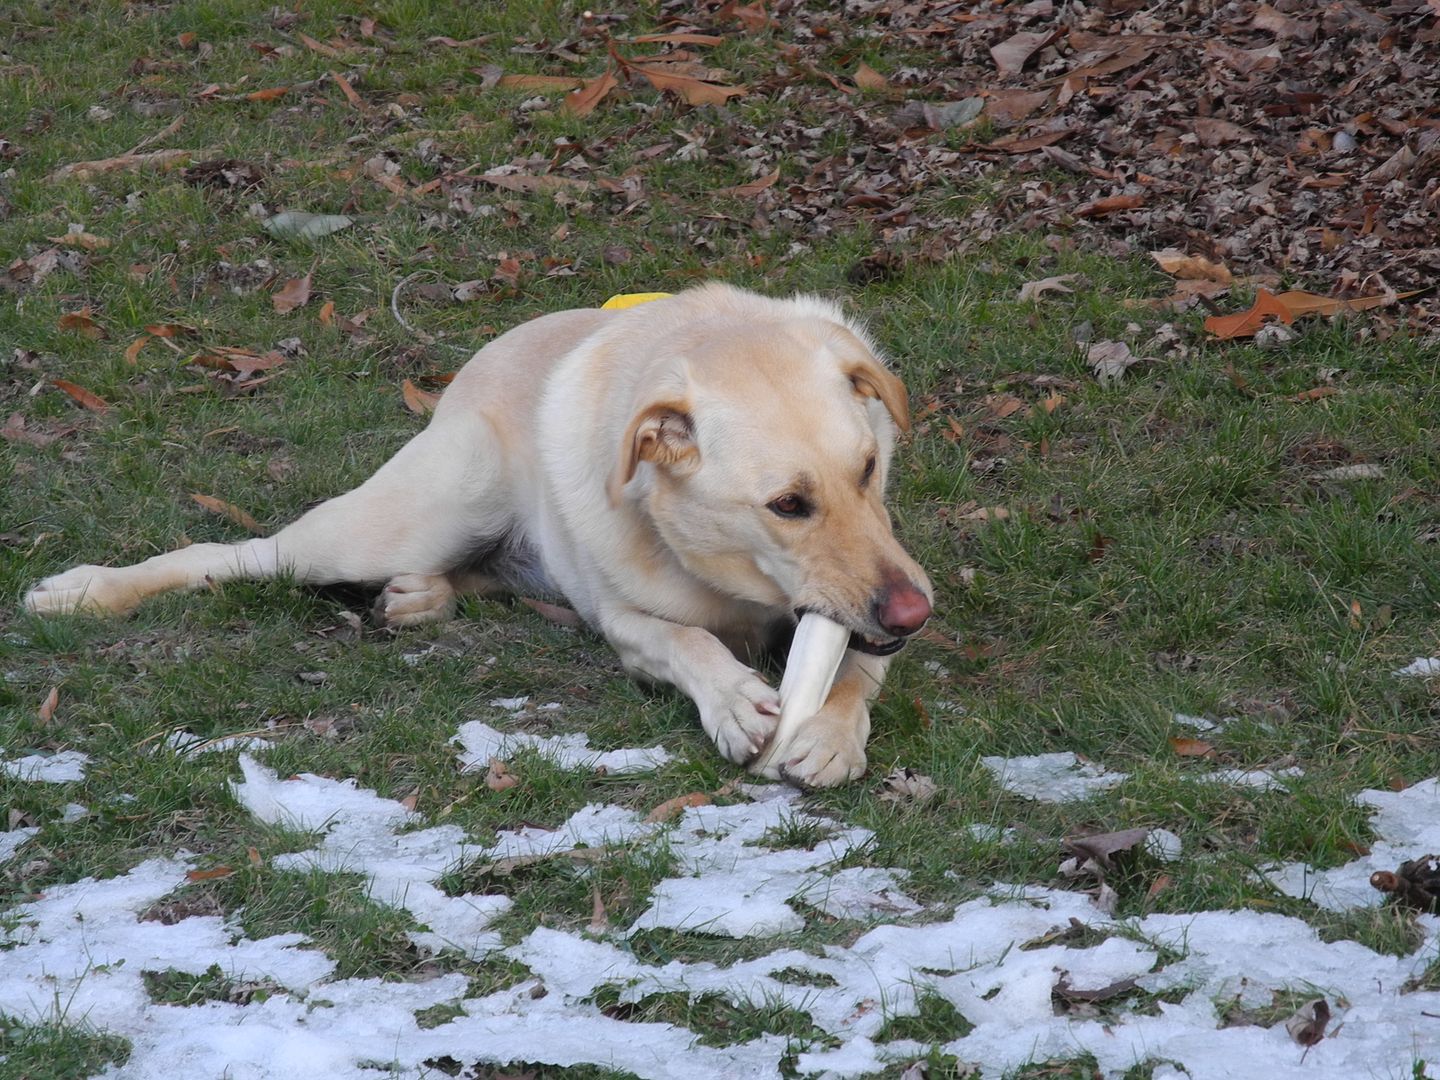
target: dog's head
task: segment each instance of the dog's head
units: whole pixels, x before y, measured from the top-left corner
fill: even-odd
[[[677,354],[641,398],[621,442],[611,492],[640,500],[669,551],[693,574],[726,595],[795,612],[814,610],[851,628],[853,647],[881,654],[897,650],[929,618],[932,590],[926,575],[895,539],[883,496],[896,435],[910,427],[905,387],[880,361],[862,336],[826,310],[798,307],[784,318],[747,319],[729,315],[705,320],[673,343]]]

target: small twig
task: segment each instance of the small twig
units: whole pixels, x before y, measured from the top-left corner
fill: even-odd
[[[396,322],[411,335],[424,344],[429,345],[438,345],[456,352],[468,355],[472,351],[440,341],[433,336],[409,323],[401,314],[398,301],[401,293],[411,282],[420,277],[428,275],[444,280],[436,270],[423,269],[412,273],[401,280],[392,291],[391,302],[391,311]]]
[[[145,138],[128,151],[126,156],[133,155],[153,144],[168,138],[179,130],[184,121],[184,114],[180,114],[169,124],[163,129]]]

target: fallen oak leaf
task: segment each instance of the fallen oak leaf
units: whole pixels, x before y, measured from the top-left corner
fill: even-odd
[[[1073,281],[1078,275],[1072,273],[1026,282],[1020,289],[1017,300],[1021,302],[1037,300],[1047,292],[1073,293],[1073,289],[1069,288],[1066,283]]]
[[[1215,756],[1215,751],[1213,745],[1203,740],[1185,737],[1171,737],[1169,741],[1172,749],[1177,756],[1206,758]]]
[[[336,72],[332,71],[328,74],[340,89],[351,107],[359,111],[364,111],[364,102],[346,77]]]
[[[1099,199],[1076,210],[1076,216],[1083,218],[1103,217],[1113,213],[1140,208],[1146,203],[1145,195],[1136,193],[1116,195]]]
[[[712,47],[724,44],[726,39],[720,36],[688,32],[677,32],[645,35],[630,39],[626,43],[641,44],[659,43],[664,44],[679,44]]]
[[[585,191],[591,187],[590,182],[556,175],[505,174],[501,175],[477,174],[475,179],[503,189],[527,193],[554,191],[562,189]]]
[[[1262,287],[1257,289],[1256,298],[1249,311],[1228,315],[1211,315],[1204,320],[1204,329],[1220,340],[1228,340],[1240,337],[1251,337],[1264,326],[1267,317],[1272,316],[1289,325],[1295,320],[1289,308],[1279,301],[1274,294]]]
[[[105,413],[110,407],[109,403],[94,393],[68,380],[60,379],[51,379],[51,384],[63,391],[84,408],[99,413]]]
[[[200,506],[241,526],[256,535],[263,535],[265,530],[250,514],[233,504],[212,496],[193,492],[189,496]]]
[[[326,301],[319,310],[318,315],[318,321],[323,325],[328,327],[334,324],[335,305],[333,301]]]
[[[1313,1046],[1323,1039],[1331,1016],[1331,1011],[1327,1001],[1323,998],[1317,998],[1303,1004],[1285,1023],[1285,1029],[1298,1044],[1305,1047]]]
[[[1112,386],[1122,380],[1127,370],[1142,359],[1133,354],[1125,342],[1107,340],[1090,344],[1087,349],[1087,360],[1101,386]]]
[[[612,50],[612,54],[620,65],[627,71],[637,73],[659,91],[674,93],[691,106],[724,105],[730,98],[745,95],[750,91],[746,85],[730,86],[705,81],[691,76],[678,74],[664,70],[658,64],[633,61],[625,58]]]
[[[560,76],[525,74],[508,74],[500,77],[495,86],[504,89],[535,90],[546,92],[569,92],[583,86],[587,80],[577,76]]]
[[[1176,249],[1169,248],[1150,252],[1151,257],[1164,272],[1178,279],[1185,280],[1205,280],[1227,285],[1233,281],[1233,275],[1227,267],[1200,256],[1188,255]]]
[[[108,336],[106,330],[92,317],[91,310],[87,307],[78,312],[68,313],[61,316],[57,322],[57,327],[62,330],[73,331],[93,340],[99,340]]]
[[[263,102],[276,100],[288,93],[292,87],[288,85],[261,89],[244,94],[244,100]]]
[[[87,179],[95,175],[119,171],[128,171],[151,167],[166,169],[188,163],[198,152],[190,150],[170,149],[123,155],[110,158],[68,164],[55,170],[47,177],[47,181],[53,182],[69,178]]]
[[[340,50],[319,41],[302,32],[297,32],[297,36],[307,49],[328,58],[339,58],[341,54]]]
[[[589,115],[610,92],[618,86],[618,78],[613,68],[594,79],[584,82],[581,87],[566,95],[562,107],[573,116],[580,117]]]
[[[433,413],[442,394],[420,390],[408,377],[402,384],[402,394],[406,407],[416,415],[425,416]]]
[[[519,785],[521,779],[510,770],[506,763],[498,758],[492,758],[489,762],[484,781],[488,789],[495,792],[504,791]]]
[[[898,767],[882,779],[878,796],[880,801],[895,803],[923,804],[935,798],[939,791],[938,786],[931,778],[907,767]]]
[[[863,61],[860,61],[853,78],[856,86],[863,90],[878,91],[888,90],[889,86],[888,79],[882,74],[876,71]]]
[[[1412,298],[1428,290],[1421,289],[1400,293],[1388,293],[1350,299],[1328,297],[1302,291],[1288,291],[1275,295],[1274,299],[1288,311],[1294,319],[1313,314],[1331,316],[1344,312],[1360,312],[1387,305],[1393,302]]]
[[[227,878],[235,873],[233,868],[223,865],[204,870],[191,870],[186,872],[186,880],[192,882],[217,880]]]
[[[59,694],[58,685],[51,688],[37,711],[37,720],[42,726],[50,724],[54,716],[59,700]]]
[[[1308,389],[1290,397],[1286,400],[1299,403],[1317,400],[1336,395],[1339,391],[1336,387],[1325,385]]]
[[[88,251],[100,250],[110,247],[113,242],[108,239],[80,230],[68,232],[60,236],[46,238],[50,241],[65,246],[78,247]]]
[[[755,195],[775,185],[779,178],[781,172],[777,169],[771,173],[744,184],[713,190],[710,194],[720,196],[746,197]]]
[[[709,794],[702,792],[692,792],[669,799],[657,805],[643,819],[645,823],[658,823],[667,821],[679,816],[688,808],[712,804],[712,799]]]
[[[281,289],[272,294],[271,299],[274,310],[278,313],[285,314],[305,305],[310,299],[313,268],[304,277],[291,279],[285,282]]]

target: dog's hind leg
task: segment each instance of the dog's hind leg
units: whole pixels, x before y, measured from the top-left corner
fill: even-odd
[[[477,547],[509,530],[512,503],[497,437],[487,419],[468,411],[454,410],[419,433],[360,487],[319,505],[273,536],[232,544],[197,544],[126,567],[80,566],[42,581],[24,599],[30,611],[51,613],[84,609],[123,614],[150,596],[175,589],[192,589],[227,580],[264,578],[287,572],[309,584],[398,582],[409,586],[417,578],[441,580]],[[448,595],[429,597],[422,605],[434,618],[449,611],[454,595],[447,582]]]

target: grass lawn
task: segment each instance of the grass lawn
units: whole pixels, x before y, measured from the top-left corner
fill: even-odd
[[[1165,314],[1142,301],[1168,295],[1172,282],[1146,259],[1111,259],[1057,234],[1004,232],[907,259],[920,244],[863,214],[818,235],[786,206],[806,177],[786,141],[797,122],[831,155],[863,136],[812,93],[790,106],[774,89],[695,109],[641,85],[577,119],[552,91],[492,84],[494,72],[599,76],[606,54],[588,38],[582,63],[557,60],[588,26],[626,38],[666,28],[658,4],[622,4],[623,22],[586,23],[577,4],[440,5],[312,0],[298,16],[257,0],[165,4],[14,0],[0,17],[0,131],[11,171],[0,183],[0,254],[32,262],[69,230],[103,242],[66,245],[52,272],[10,269],[0,310],[0,398],[15,435],[0,457],[0,760],[76,749],[90,758],[83,781],[47,785],[0,774],[1,827],[40,829],[0,870],[0,914],[62,885],[182,851],[231,875],[193,882],[170,899],[186,914],[230,915],[248,936],[300,931],[350,976],[412,981],[459,973],[489,992],[524,978],[510,963],[416,952],[410,915],[371,899],[361,877],[276,870],[274,857],[314,846],[315,837],[263,825],[234,800],[235,754],[182,754],[166,747],[169,733],[264,736],[273,770],[351,779],[485,845],[517,826],[555,827],[591,802],[643,811],[741,778],[704,739],[687,699],[629,682],[605,644],[515,603],[467,600],[454,624],[394,634],[371,625],[364,594],[270,581],[154,600],[128,619],[27,617],[18,600],[35,580],[78,562],[134,562],[182,543],[244,538],[245,528],[190,497],[218,497],[272,529],[361,480],[425,422],[404,401],[405,381],[428,390],[496,332],[543,313],[715,277],[766,291],[834,294],[865,318],[908,384],[918,423],[900,450],[893,489],[898,529],[937,585],[934,632],[903,651],[877,704],[867,780],[806,799],[807,810],[875,832],[848,865],[906,869],[911,898],[947,910],[999,881],[1057,886],[1062,837],[1143,826],[1173,831],[1184,857],[1112,877],[1120,916],[1241,909],[1287,914],[1386,954],[1414,950],[1413,921],[1386,908],[1328,913],[1259,881],[1256,867],[1301,859],[1323,869],[1355,859],[1374,839],[1358,791],[1397,790],[1440,773],[1436,681],[1391,673],[1440,649],[1440,377],[1433,338],[1375,331],[1363,319],[1303,322],[1284,348],[1206,342],[1197,313]],[[540,926],[584,931],[601,902],[611,926],[624,928],[674,866],[662,849],[640,843],[592,866],[548,862],[497,880],[460,865],[443,882],[451,892],[502,892],[515,902],[495,927],[510,945]],[[499,793],[458,768],[451,736],[469,719],[546,735],[583,729],[597,747],[663,745],[673,761],[643,776],[576,773],[523,754],[512,763],[522,783]],[[0,1018],[0,1070],[34,1079],[85,1076],[128,1055],[127,1043],[56,1008],[46,1024]],[[1082,802],[1030,802],[1002,789],[979,758],[1071,751],[1130,778]],[[624,1006],[626,1018],[675,1022],[728,1045],[761,1032],[811,1039],[808,1017],[680,996]],[[63,164],[118,156],[182,117],[163,147],[237,165],[48,179]],[[702,55],[731,84],[764,84],[785,35],[779,28],[731,35]],[[651,930],[620,942],[648,963],[754,956],[754,943]],[[1001,173],[990,183],[931,184],[915,195],[915,215],[959,221],[1013,195]],[[266,988],[157,972],[146,984],[155,1002],[235,1001]],[[314,241],[270,236],[260,219],[282,209],[351,216],[349,227]],[[1095,380],[1082,343],[1123,339],[1144,359],[1113,387]],[[585,183],[524,192],[458,178],[509,163]],[[880,799],[879,778],[899,766],[933,777],[940,797],[915,807]],[[1190,781],[1214,768],[1303,770],[1276,791]],[[959,1030],[940,1000],[893,1034],[936,1046]],[[785,942],[803,950],[853,942],[860,924],[824,918]],[[834,60],[896,71],[920,45],[869,43]],[[220,347],[284,357],[247,381],[224,369]],[[1198,750],[1175,713],[1231,719]],[[280,314],[271,292],[309,274],[309,303]],[[1023,283],[1064,274],[1074,291],[1018,301]],[[509,715],[490,701],[525,696],[562,708]],[[778,185],[759,194],[716,194],[777,170]],[[98,394],[108,409],[83,409],[55,380]],[[1361,478],[1326,478],[1329,469],[1379,465]],[[1089,1076],[1081,1060],[1041,1074]]]

